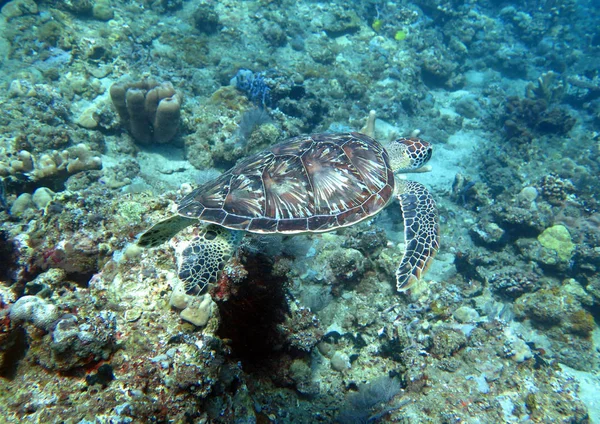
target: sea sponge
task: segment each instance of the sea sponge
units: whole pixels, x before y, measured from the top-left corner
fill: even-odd
[[[171,97],[164,98],[158,102],[155,114],[155,118],[153,123],[154,135],[154,139],[160,142],[165,142],[171,140],[177,132],[179,124],[181,101],[180,96],[175,95]]]
[[[178,130],[179,126],[182,95],[176,91],[170,82],[159,83],[151,79],[136,83],[117,83],[111,86],[110,93],[113,104],[122,120],[127,126],[130,133],[135,140],[142,144],[158,143],[160,144],[169,142],[174,138]]]

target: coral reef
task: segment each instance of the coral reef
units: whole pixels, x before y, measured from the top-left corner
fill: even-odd
[[[59,152],[54,150],[36,157],[26,150],[20,151],[12,161],[6,162],[0,161],[0,176],[7,176],[6,183],[11,189],[28,190],[35,190],[38,200],[31,199],[39,209],[42,203],[48,204],[49,201],[42,201],[42,192],[46,189],[46,199],[49,192],[63,190],[70,185],[71,177],[77,178],[77,174],[88,171],[102,170],[102,159],[93,153],[88,145],[81,143]],[[22,196],[31,197],[28,193],[23,193],[19,198],[22,205],[14,204],[11,209],[15,215],[21,214],[29,205]],[[95,179],[100,177],[96,174]],[[94,179],[94,175],[89,177]]]
[[[336,419],[341,423],[349,423],[375,421],[393,410],[401,407],[401,404],[384,411],[372,411],[379,403],[387,403],[399,393],[401,389],[400,383],[396,379],[385,376],[376,379],[366,384],[359,386],[357,392],[349,394],[346,399],[346,404]]]
[[[24,296],[20,298],[11,306],[9,315],[10,319],[17,323],[22,322],[27,322],[33,324],[34,327],[41,329],[48,332],[55,324],[59,317],[59,313],[58,308],[50,303],[35,296]]]
[[[567,179],[564,179],[554,174],[549,174],[542,178],[539,183],[539,188],[542,195],[546,201],[555,206],[562,206],[570,197],[575,192],[575,188],[572,182]]]
[[[67,313],[62,315],[57,307],[48,301],[35,296],[23,296],[10,307],[9,319],[17,325],[22,325],[26,330],[29,349],[35,357],[36,362],[51,370],[68,371],[95,362],[108,359],[115,347],[116,335],[116,324],[114,314],[110,313],[99,313],[93,320],[86,318],[80,323],[80,319],[75,315]]]
[[[192,18],[195,26],[200,32],[208,34],[212,34],[218,31],[220,27],[219,16],[215,9],[213,5],[207,4],[200,4],[193,12]]]
[[[489,283],[493,290],[503,296],[510,298],[517,298],[526,293],[534,291],[539,287],[539,277],[534,274],[528,273],[524,273],[519,270],[508,270],[508,269],[500,273],[494,274],[490,279]]]
[[[590,2],[535,0],[525,2],[416,0],[407,2],[209,1],[10,0],[2,3],[0,21],[1,113],[0,118],[0,415],[2,423],[43,422],[87,423],[180,422],[598,422],[600,282],[600,142],[599,10]],[[384,143],[417,128],[435,147],[430,174],[413,176],[431,188],[441,213],[442,247],[426,278],[401,296],[393,292],[394,270],[404,250],[399,207],[393,206],[367,222],[332,233],[287,237],[245,236],[235,254],[196,289],[186,293],[183,251],[201,230],[190,227],[171,242],[152,249],[140,249],[135,242],[141,232],[175,210],[175,204],[199,183],[278,141],[304,133],[360,130]],[[185,255],[202,254],[193,246]]]
[[[575,124],[575,120],[566,110],[559,108],[549,108],[545,100],[537,98],[535,100],[526,98],[509,97],[505,106],[505,113],[503,119],[504,127],[508,137],[515,140],[518,143],[528,144],[536,133],[565,135],[572,129]]]

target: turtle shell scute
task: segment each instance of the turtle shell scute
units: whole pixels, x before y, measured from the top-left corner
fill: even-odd
[[[376,214],[387,204],[394,192],[394,177],[386,150],[374,139],[359,133],[329,134],[325,133],[294,137],[241,161],[234,167],[217,178],[197,188],[180,202],[178,213],[184,216],[194,217],[232,229],[261,233],[281,233],[322,232],[356,223]]]

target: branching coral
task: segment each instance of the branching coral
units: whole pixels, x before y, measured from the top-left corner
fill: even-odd
[[[549,174],[542,178],[539,183],[539,188],[543,198],[553,205],[558,206],[563,205],[576,190],[574,185],[570,180],[561,178],[554,174]]]
[[[560,102],[565,93],[565,84],[558,74],[552,71],[543,73],[536,81],[535,84],[531,81],[526,88],[526,97],[530,99],[540,99],[545,100],[548,104]]]

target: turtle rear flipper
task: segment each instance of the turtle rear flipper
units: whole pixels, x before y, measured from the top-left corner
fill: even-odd
[[[222,227],[214,225],[207,225],[199,230],[198,235],[188,242],[184,241],[179,244],[176,248],[176,255],[178,270],[178,277],[183,282],[186,294],[200,294],[208,284],[216,282],[220,272],[231,257],[236,246],[236,238],[233,232]]]
[[[399,186],[398,197],[403,215],[404,225],[405,251],[396,273],[398,291],[404,291],[408,289],[426,272],[439,248],[439,235],[438,212],[436,204],[430,193],[422,184],[412,181],[401,181]]]
[[[160,221],[155,224],[141,235],[137,243],[138,246],[145,247],[156,247],[173,237],[182,230],[192,224],[198,222],[198,220],[184,217],[180,215],[174,215],[170,217]]]

